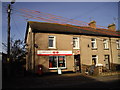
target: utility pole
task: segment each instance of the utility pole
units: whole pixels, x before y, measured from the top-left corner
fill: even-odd
[[[7,49],[7,61],[10,61],[10,20],[11,8],[11,4],[8,4],[8,11],[7,9],[8,16],[8,36]]]
[[[8,35],[7,40],[8,38],[7,45],[7,61],[10,61],[10,28],[11,30],[10,24],[10,20],[11,16],[10,18],[11,12],[11,4],[14,4],[15,2],[15,0],[14,0],[9,4],[8,5],[8,10],[7,8],[8,18]]]

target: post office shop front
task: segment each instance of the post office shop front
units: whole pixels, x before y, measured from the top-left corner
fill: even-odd
[[[60,68],[63,72],[66,71],[74,71],[74,66],[73,68],[74,64],[74,60],[72,59],[74,59],[72,55],[72,51],[68,51],[56,50],[38,50],[37,52],[37,56],[40,60],[39,64],[40,64],[44,65],[43,69],[44,67],[44,72],[57,72],[58,68]]]

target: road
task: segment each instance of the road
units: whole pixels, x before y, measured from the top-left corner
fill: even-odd
[[[23,77],[25,76],[20,77],[16,77],[3,80],[3,87],[1,88],[6,89],[13,89],[11,88],[15,89],[28,88],[111,88],[109,89],[114,88],[120,88],[120,84],[119,86],[120,81],[120,77],[119,75],[107,76],[94,76],[94,77],[92,76],[82,75],[78,73],[76,74],[77,73],[72,73],[70,74],[54,75],[37,76],[29,76]]]

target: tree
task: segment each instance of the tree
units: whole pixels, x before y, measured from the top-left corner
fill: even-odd
[[[13,40],[11,37],[10,45],[11,43],[10,50],[10,60],[13,62],[18,61],[16,62],[20,62],[24,60],[25,54],[26,53],[25,50],[25,46],[24,41],[20,40],[21,39]],[[7,53],[7,44],[3,43],[2,44],[4,49]]]
[[[119,28],[117,31],[118,32],[120,32]]]
[[[120,30],[117,30],[117,31],[120,36]]]
[[[26,54],[25,49],[25,45],[23,41],[19,39],[15,40],[13,40],[13,37],[10,42],[11,46],[10,44],[10,60],[9,64],[7,60],[4,60],[2,64],[3,70],[4,72],[3,73],[4,75],[8,75],[9,77],[9,75],[13,76],[17,74],[20,75],[19,71],[20,72],[24,72],[25,68],[25,67],[22,66],[26,64],[25,55]],[[7,44],[3,43],[2,44],[4,49],[7,53]],[[8,73],[5,73],[6,72]]]
[[[11,54],[10,52],[11,58],[14,60],[12,61],[21,60],[25,57],[25,50],[23,40],[22,42],[19,38],[19,40],[12,41],[14,42],[10,44],[12,44],[11,47]]]

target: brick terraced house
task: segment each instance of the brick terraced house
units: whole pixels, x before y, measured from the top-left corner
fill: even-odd
[[[60,68],[63,72],[72,71],[72,72],[76,71],[81,73],[85,73],[87,69],[89,71],[89,67],[93,65],[96,67],[98,66],[102,66],[102,71],[114,70],[118,70],[120,65],[120,33],[117,32],[115,24],[110,24],[107,29],[98,28],[96,27],[96,23],[95,21],[91,21],[86,27],[84,26],[77,26],[66,24],[65,25],[53,23],[39,22],[32,21],[28,21],[27,26],[25,40],[26,45],[27,43],[27,52],[28,52],[26,56],[26,70],[31,71],[36,73],[38,69],[38,65],[42,65],[43,67],[43,72],[46,73],[53,72],[57,72],[58,68]]]

